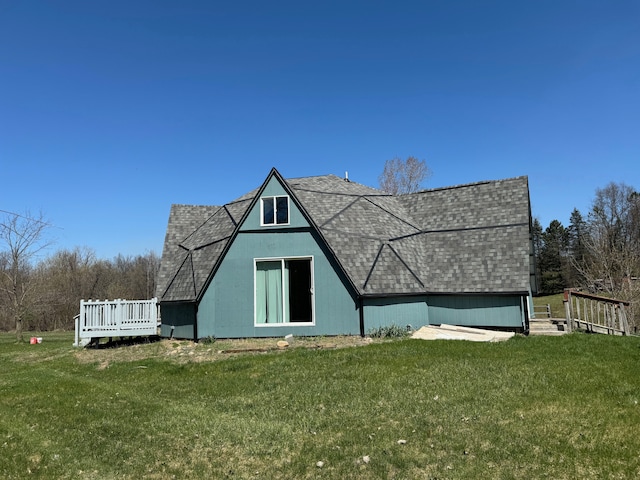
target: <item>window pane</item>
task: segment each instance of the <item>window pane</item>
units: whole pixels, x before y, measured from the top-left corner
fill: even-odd
[[[256,260],[255,265],[255,324],[263,326],[278,324],[313,323],[313,297],[312,258],[295,258],[293,259],[282,259]]]
[[[280,261],[256,262],[256,323],[260,324],[283,323],[284,320],[282,308],[283,304],[282,273],[282,265]]]
[[[311,279],[311,259],[285,260],[285,279],[290,280],[284,286],[286,292],[288,292],[289,318],[289,322],[312,322],[312,295],[311,290],[312,286]]]
[[[276,202],[277,224],[285,224],[289,223],[288,208],[288,197],[276,197]]]
[[[266,225],[270,224],[274,224],[274,197],[262,198],[263,212],[263,221],[262,223]]]

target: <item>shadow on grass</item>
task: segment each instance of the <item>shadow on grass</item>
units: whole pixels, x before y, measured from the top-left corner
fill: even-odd
[[[94,342],[92,342],[85,347],[84,348],[91,350],[111,349],[116,348],[138,345],[150,344],[159,342],[162,339],[157,335],[153,335],[151,336],[131,337],[127,337],[115,339],[109,339],[105,344],[99,341],[104,339],[98,339]]]

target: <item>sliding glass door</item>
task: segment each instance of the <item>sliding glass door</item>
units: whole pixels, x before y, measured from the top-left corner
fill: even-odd
[[[312,258],[284,258],[280,259],[255,260],[255,325],[273,325],[293,323],[313,323],[313,277]]]

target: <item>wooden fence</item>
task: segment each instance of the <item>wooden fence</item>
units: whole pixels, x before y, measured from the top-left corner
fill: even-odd
[[[629,302],[580,292],[568,288],[565,292],[564,302],[567,321],[567,327],[570,332],[575,327],[580,328],[582,327],[591,332],[613,334],[630,335],[630,329],[626,313],[625,307],[629,307]]]
[[[158,326],[158,315],[157,298],[149,300],[111,300],[99,301],[91,300],[87,301],[81,300],[80,305],[80,314],[75,317],[76,322],[75,329],[75,346],[88,343],[95,339],[106,337],[126,337],[156,335]]]

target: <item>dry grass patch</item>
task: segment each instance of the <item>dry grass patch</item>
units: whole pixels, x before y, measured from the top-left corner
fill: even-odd
[[[373,343],[381,343],[386,340],[373,339],[356,336],[336,336],[334,337],[297,337],[289,341],[289,345],[285,348],[279,348],[277,344],[283,338],[229,339],[195,342],[186,340],[164,339],[150,342],[130,343],[119,343],[103,344],[97,348],[93,347],[78,349],[74,355],[78,362],[85,364],[97,364],[99,369],[103,369],[116,362],[133,362],[151,359],[163,359],[178,363],[189,363],[212,362],[239,356],[254,355],[298,349],[314,349],[321,350],[363,346]],[[42,360],[35,352],[31,358]]]

